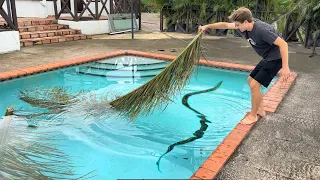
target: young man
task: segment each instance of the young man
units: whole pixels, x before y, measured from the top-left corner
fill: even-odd
[[[279,33],[271,25],[256,19],[254,19],[250,10],[246,8],[239,8],[232,13],[228,18],[234,23],[220,22],[199,27],[199,31],[203,32],[210,28],[211,29],[234,29],[244,37],[246,38],[257,53],[259,55],[263,58],[257,65],[251,73],[248,79],[248,83],[251,90],[251,101],[252,109],[241,121],[242,124],[250,124],[257,121],[259,116],[264,117],[266,113],[263,108],[263,97],[260,88],[261,84],[266,88],[279,71],[279,73],[283,81],[286,81],[290,75],[290,71],[288,63],[288,45],[281,37]]]

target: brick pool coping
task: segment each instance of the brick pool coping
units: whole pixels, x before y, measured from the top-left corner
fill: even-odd
[[[189,179],[213,179],[218,173],[249,132],[255,123],[249,125],[245,125],[238,123],[236,126],[226,137],[194,174]],[[21,69],[0,73],[0,82],[12,79],[49,71],[70,66],[72,66],[112,57],[126,55],[131,55],[168,60],[174,60],[176,56],[142,52],[130,50],[124,50],[122,51],[117,51],[88,57],[84,57],[58,62],[22,69]],[[288,82],[282,82],[279,78],[263,97],[264,107],[267,112],[272,113],[276,110],[282,100],[297,77],[297,73],[292,72]],[[199,63],[201,65],[233,70],[248,71],[253,70],[254,66],[249,66],[245,65],[213,61],[209,61],[201,59]]]

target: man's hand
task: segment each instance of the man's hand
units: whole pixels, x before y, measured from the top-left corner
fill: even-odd
[[[201,26],[201,24],[198,28],[198,31],[201,32],[205,32],[208,28],[208,26],[204,25],[206,26]]]
[[[282,80],[282,81],[286,82],[290,76],[290,71],[289,67],[284,67],[282,68],[281,68],[279,72],[280,76],[280,77]]]

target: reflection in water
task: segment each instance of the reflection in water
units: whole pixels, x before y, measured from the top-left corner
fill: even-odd
[[[158,169],[161,173],[160,166],[160,161],[162,157],[168,153],[173,150],[176,145],[180,145],[188,143],[193,141],[202,137],[208,126],[206,123],[212,123],[206,119],[206,116],[201,113],[193,108],[188,104],[188,98],[192,96],[193,95],[204,93],[208,92],[213,91],[219,88],[222,83],[222,81],[221,81],[213,88],[211,88],[206,90],[189,93],[183,96],[182,103],[185,106],[197,114],[199,115],[197,116],[201,119],[200,122],[201,126],[200,129],[193,133],[193,137],[180,141],[170,145],[167,150],[164,154],[160,156],[157,162]]]

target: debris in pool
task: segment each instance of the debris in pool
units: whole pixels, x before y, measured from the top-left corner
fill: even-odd
[[[119,112],[112,108],[107,98],[98,98],[96,94],[89,91],[83,90],[79,90],[75,91],[70,88],[57,86],[52,88],[34,87],[25,89],[24,91],[20,91],[19,95],[19,99],[38,109],[33,108],[29,110],[28,109],[24,110],[20,109],[16,110],[13,108],[6,108],[6,116],[12,115],[17,116],[26,120],[28,124],[27,126],[30,127],[35,128],[40,126],[39,123],[51,123],[57,126],[62,125],[64,121],[59,117],[67,113],[71,115],[75,113],[78,114],[79,111],[84,113],[82,117],[86,120],[86,118],[94,116],[99,116],[107,114],[118,114]]]
[[[13,115],[14,111],[13,107],[7,107],[6,110],[5,116],[9,116]]]
[[[31,124],[30,123],[27,127],[33,128],[37,128],[37,125]]]

